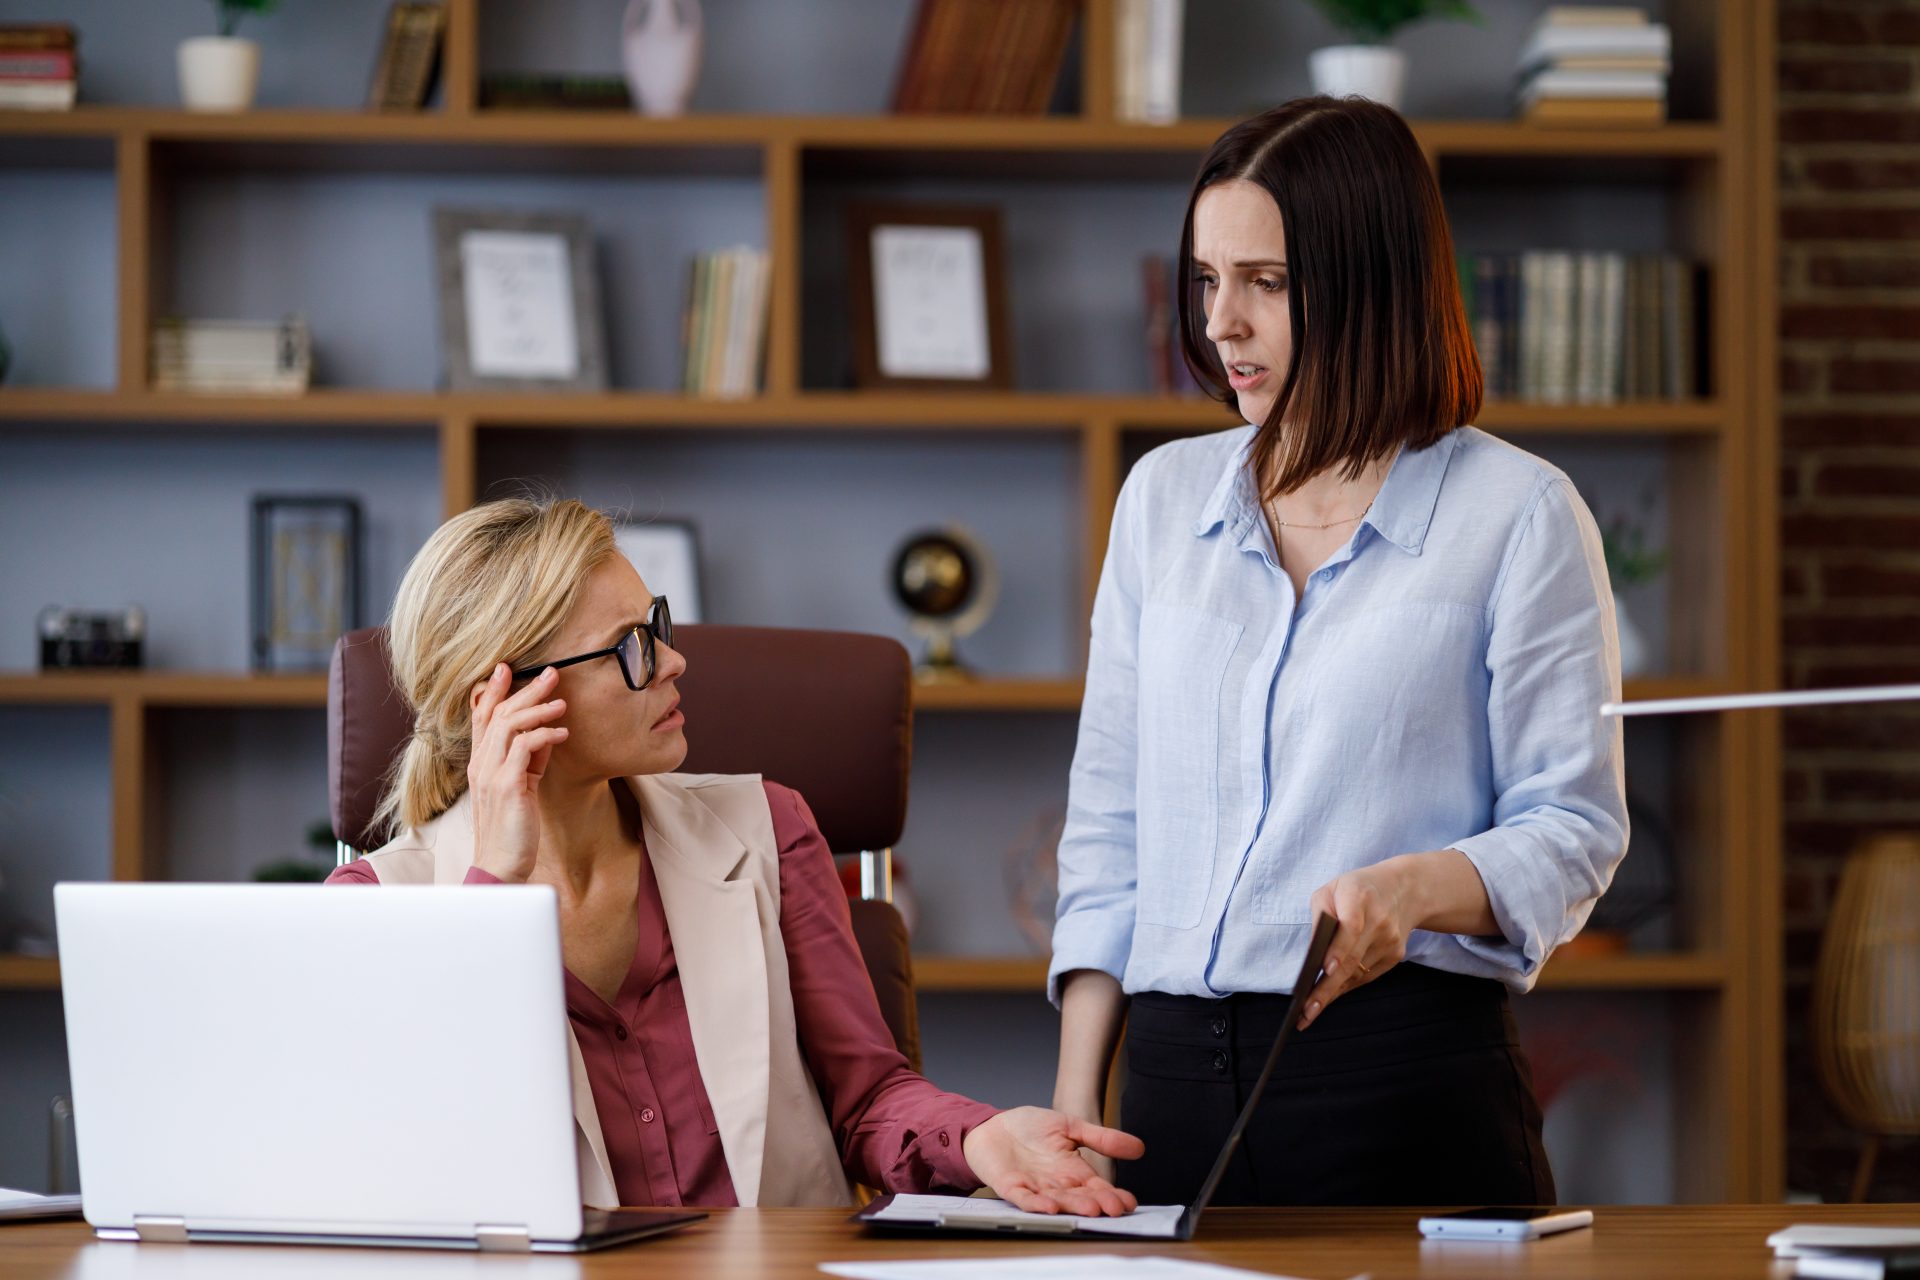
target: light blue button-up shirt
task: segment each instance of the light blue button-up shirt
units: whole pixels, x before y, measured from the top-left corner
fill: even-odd
[[[1060,974],[1085,967],[1113,974],[1126,990],[1207,996],[1288,990],[1305,956],[1313,891],[1340,874],[1403,853],[1456,848],[1479,870],[1503,939],[1414,932],[1407,959],[1528,989],[1548,955],[1581,928],[1627,846],[1621,730],[1597,710],[1621,691],[1617,641],[1600,537],[1590,514],[1562,471],[1475,428],[1460,428],[1425,450],[1402,451],[1350,541],[1313,573],[1299,599],[1277,557],[1245,464],[1252,426],[1158,447],[1135,465],[1120,493],[1093,612],[1089,666],[1059,861],[1060,894],[1048,991],[1057,1003]]]

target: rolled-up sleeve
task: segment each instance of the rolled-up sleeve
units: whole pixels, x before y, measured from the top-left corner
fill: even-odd
[[[1058,1006],[1061,975],[1079,969],[1096,969],[1122,979],[1132,947],[1136,903],[1137,663],[1142,581],[1139,494],[1145,461],[1132,470],[1118,498],[1092,614],[1087,675],[1069,788],[1067,816],[1058,849],[1059,894],[1047,988],[1049,999]]]
[[[1464,954],[1458,967],[1500,979],[1516,991],[1528,990],[1551,951],[1580,931],[1626,850],[1628,830],[1620,722],[1599,715],[1600,704],[1620,697],[1619,656],[1611,594],[1597,527],[1569,481],[1558,476],[1544,484],[1522,523],[1494,592],[1487,652],[1489,735],[1494,802],[1491,829],[1451,844],[1474,863],[1504,938],[1447,937]]]

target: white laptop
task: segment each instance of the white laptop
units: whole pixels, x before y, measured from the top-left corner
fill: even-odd
[[[668,1231],[706,1216],[679,1210],[586,1210],[580,1200],[556,903],[549,887],[524,885],[459,893],[430,887],[332,888],[301,885],[58,884],[55,902],[84,1215],[104,1240],[343,1244],[574,1253]]]

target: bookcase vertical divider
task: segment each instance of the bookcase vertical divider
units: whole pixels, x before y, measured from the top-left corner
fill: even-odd
[[[474,506],[477,489],[477,424],[472,414],[450,412],[441,419],[438,426],[438,447],[441,479],[443,520]]]
[[[108,701],[110,750],[111,838],[111,879],[118,881],[139,881],[151,878],[154,870],[148,855],[153,833],[147,824],[155,806],[151,802],[155,787],[149,773],[152,768],[145,701],[135,690],[114,693]]]
[[[802,199],[800,149],[797,140],[776,136],[765,143],[763,181],[766,216],[765,235],[771,270],[764,391],[768,396],[785,400],[799,391]]]
[[[149,388],[149,338],[151,319],[155,316],[168,238],[159,235],[155,222],[161,205],[156,199],[154,146],[150,137],[142,130],[127,130],[117,134],[115,146],[117,245],[117,389],[124,394],[139,394]]]
[[[1076,627],[1082,668],[1086,665],[1088,636],[1086,625],[1102,569],[1121,475],[1120,424],[1111,417],[1097,417],[1086,420],[1081,428],[1081,497],[1085,543],[1081,611]]]

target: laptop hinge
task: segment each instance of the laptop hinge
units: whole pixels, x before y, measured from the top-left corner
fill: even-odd
[[[529,1228],[522,1226],[494,1225],[478,1225],[475,1229],[475,1236],[479,1249],[484,1252],[530,1252],[532,1247]]]
[[[189,1236],[184,1218],[179,1216],[156,1216],[134,1215],[133,1219],[134,1231],[141,1243],[189,1243]]]

